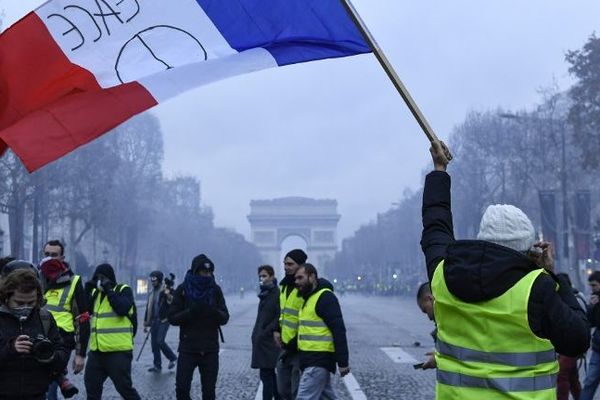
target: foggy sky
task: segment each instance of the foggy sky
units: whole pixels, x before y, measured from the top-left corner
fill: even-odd
[[[160,119],[165,139],[165,175],[172,176],[187,174],[197,176],[202,182],[203,204],[212,206],[217,225],[233,228],[249,236],[247,218],[250,200],[289,196],[338,199],[340,212],[339,239],[347,236],[398,200],[406,187],[416,189],[421,183],[421,171],[429,166],[428,142],[372,55],[362,55],[356,57],[322,61],[268,70],[227,80],[197,89],[151,110]],[[355,5],[438,135],[444,140],[470,110],[533,108],[540,100],[537,90],[557,84],[563,90],[571,83],[564,57],[566,51],[580,48],[599,25],[600,2],[591,0],[569,2],[554,0],[457,0],[450,2],[391,0],[354,0]],[[34,0],[0,0],[0,8],[5,11],[5,27],[42,2]]]

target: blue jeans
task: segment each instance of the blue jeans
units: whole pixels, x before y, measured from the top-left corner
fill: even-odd
[[[587,372],[585,379],[584,384],[579,400],[592,400],[594,396],[595,392],[597,388],[600,383],[600,353],[592,350]]]
[[[329,400],[334,400],[338,399],[331,383],[331,374],[327,369],[320,367],[308,367],[303,370],[300,380],[296,400],[318,400],[322,399]]]
[[[280,356],[276,366],[276,383],[280,398],[284,400],[292,400],[296,399],[300,377],[300,372],[299,357],[298,353],[289,353],[283,358]]]
[[[47,400],[57,400],[58,398],[58,392],[57,394],[58,388],[58,384],[56,379],[52,380],[48,388],[47,396]]]
[[[169,324],[167,321],[163,322],[157,320],[152,323],[151,328],[151,345],[154,358],[153,364],[156,368],[161,369],[162,364],[161,351],[169,361],[175,361],[177,357],[165,341],[166,336],[169,328]]]

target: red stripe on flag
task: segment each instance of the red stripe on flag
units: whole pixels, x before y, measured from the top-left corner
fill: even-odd
[[[130,83],[103,90],[91,72],[71,62],[53,39],[46,27],[36,13],[31,13],[0,36],[0,154],[9,146],[19,157],[29,171],[35,170],[84,144],[89,142],[133,116],[157,104],[149,92],[137,82]]]

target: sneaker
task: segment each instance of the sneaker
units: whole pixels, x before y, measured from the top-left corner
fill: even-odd
[[[79,391],[77,387],[72,384],[69,380],[65,378],[65,379],[60,382],[60,387],[61,393],[64,398],[70,398],[74,396],[79,393]]]
[[[159,373],[161,372],[161,368],[154,366],[150,368],[149,367],[148,372],[152,372]]]
[[[170,370],[174,368],[175,368],[177,359],[170,361],[168,365],[168,369]]]

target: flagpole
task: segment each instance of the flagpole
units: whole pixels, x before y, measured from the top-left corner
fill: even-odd
[[[354,23],[359,30],[388,76],[398,91],[430,142],[437,141],[438,139],[432,128],[410,94],[408,90],[402,82],[391,64],[369,30],[352,4],[350,0],[341,0],[349,15],[352,19]]]

